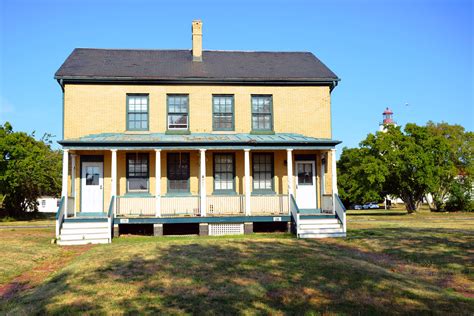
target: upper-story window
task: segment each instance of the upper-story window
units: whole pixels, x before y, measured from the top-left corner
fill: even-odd
[[[189,99],[188,95],[168,95],[167,98],[168,125],[167,123],[168,130],[189,130]]]
[[[149,130],[148,117],[148,95],[144,94],[127,94],[127,130]]]
[[[231,95],[213,95],[213,131],[234,131],[234,97]]]
[[[273,117],[272,95],[252,95],[252,131],[273,131]]]

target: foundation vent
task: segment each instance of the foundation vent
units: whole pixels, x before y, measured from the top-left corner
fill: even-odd
[[[209,235],[213,236],[232,235],[237,235],[244,234],[244,224],[209,224]]]

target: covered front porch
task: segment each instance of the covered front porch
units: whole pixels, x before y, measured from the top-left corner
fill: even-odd
[[[202,136],[181,136],[178,141],[165,137],[167,142],[150,142],[138,141],[144,135],[134,135],[132,139],[116,141],[98,139],[63,142],[63,197],[61,206],[63,219],[106,218],[115,223],[150,222],[169,222],[175,219],[179,222],[192,222],[193,217],[205,222],[212,222],[214,218],[229,222],[250,220],[255,221],[256,216],[273,221],[282,221],[311,216],[337,216],[337,192],[335,167],[335,141],[315,139],[292,135],[275,135],[255,136],[251,138],[214,136],[204,141]]]

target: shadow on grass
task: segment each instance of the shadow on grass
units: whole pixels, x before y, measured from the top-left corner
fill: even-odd
[[[77,270],[68,269],[64,270],[46,283],[6,306],[14,313],[34,311],[39,314],[104,313],[124,312],[128,314],[148,313],[195,314],[272,314],[281,312],[289,314],[302,314],[310,312],[325,312],[371,314],[444,313],[461,315],[474,313],[472,302],[413,275],[393,272],[390,267],[360,255],[351,245],[351,237],[343,249],[323,240],[302,240],[250,239],[222,239],[192,240],[135,244],[129,249],[126,242],[101,248],[95,255],[105,257],[109,253],[118,254],[96,268],[92,269],[82,265]],[[414,245],[422,241],[428,248],[449,239],[455,249],[449,255],[457,256],[456,260],[467,260],[461,253],[466,246],[455,238],[435,236],[432,240],[428,235],[439,230],[381,229],[370,234],[357,230],[352,237],[381,239],[387,243],[387,249],[397,245],[397,239],[411,239]]]
[[[390,255],[403,260],[426,266],[430,265],[440,269],[450,270],[455,266],[461,267],[458,272],[467,274],[472,271],[472,262],[474,262],[474,232],[468,229],[424,228],[371,228],[348,231],[347,244],[364,242],[370,245],[368,248],[373,252],[378,252]]]

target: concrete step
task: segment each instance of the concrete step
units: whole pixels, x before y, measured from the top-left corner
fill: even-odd
[[[105,228],[109,227],[109,226],[108,222],[65,222],[62,224],[62,228],[65,229],[70,228],[74,229],[81,228]]]
[[[330,224],[321,223],[313,224],[308,224],[304,222],[300,222],[299,226],[301,230],[302,229],[310,229],[329,228],[342,228],[342,225],[338,223]]]
[[[96,233],[90,234],[84,233],[70,234],[63,235],[62,232],[59,239],[63,241],[80,240],[90,240],[101,239],[105,239],[109,238],[109,234],[106,232],[104,233]]]
[[[102,233],[106,233],[108,232],[110,228],[109,227],[93,228],[95,227],[89,228],[81,227],[79,228],[65,228],[61,229],[61,235],[65,235],[82,234],[91,234]]]
[[[96,244],[105,244],[109,243],[109,239],[107,238],[103,238],[99,239],[90,239],[70,240],[58,240],[56,244],[64,246],[69,245],[77,245]]]
[[[300,229],[299,232],[301,234],[321,234],[334,233],[338,233],[343,232],[342,226],[341,228],[330,228],[312,229]]]
[[[322,233],[318,234],[306,233],[301,233],[299,234],[299,238],[323,238],[342,237],[346,237],[346,233],[342,232],[340,233]]]

